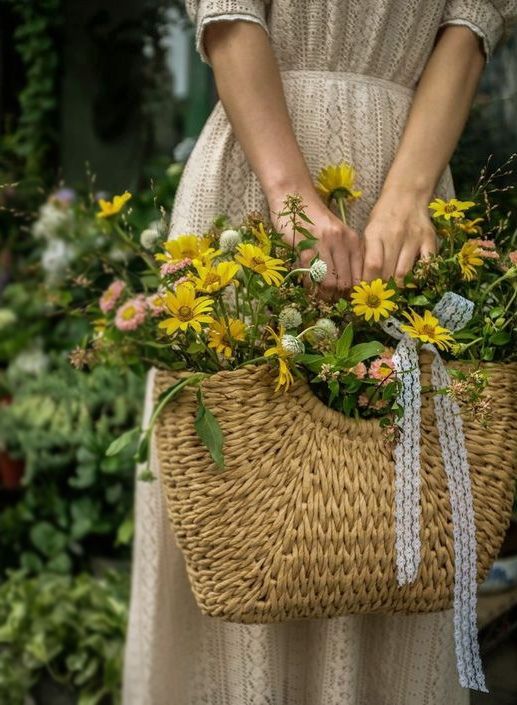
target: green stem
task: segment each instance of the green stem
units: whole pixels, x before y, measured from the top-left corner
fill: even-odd
[[[347,225],[346,210],[346,209],[343,196],[337,196],[336,201],[337,199],[339,209],[340,211],[341,218],[344,224]]]

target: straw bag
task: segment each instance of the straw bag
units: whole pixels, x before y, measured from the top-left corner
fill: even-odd
[[[264,623],[372,612],[430,612],[448,609],[453,602],[454,548],[450,499],[442,461],[432,398],[426,394],[422,404],[421,445],[421,561],[415,582],[399,586],[396,580],[394,516],[394,463],[377,420],[352,420],[322,404],[304,381],[297,380],[288,392],[275,394],[271,368],[263,365],[218,372],[202,382],[205,405],[216,415],[224,434],[225,470],[217,469],[195,432],[194,421],[197,407],[194,389],[186,388],[162,413],[155,435],[168,514],[178,546],[182,550],[195,599],[204,614],[240,623]],[[464,428],[469,459],[477,545],[477,581],[482,582],[498,552],[510,518],[513,499],[516,441],[514,399],[517,364],[482,364],[490,375],[489,392],[496,399],[494,419],[488,430],[465,419]],[[155,380],[156,396],[178,379],[178,374],[157,370]],[[429,384],[431,355],[421,354],[422,384]]]

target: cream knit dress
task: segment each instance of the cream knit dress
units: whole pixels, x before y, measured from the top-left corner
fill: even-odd
[[[463,705],[469,702],[469,690],[459,687],[454,652],[451,611],[425,615],[353,615],[333,619],[250,626],[226,623],[200,614],[191,593],[183,561],[166,516],[159,483],[136,483],[136,524],[130,617],[126,649],[123,695],[123,705]],[[324,165],[344,160],[355,164],[363,197],[352,208],[350,222],[359,231],[363,228],[399,144],[416,85],[442,24],[465,25],[478,35],[489,58],[517,13],[516,0],[239,0],[187,0],[187,10],[196,27],[196,45],[202,59],[208,63],[203,44],[203,30],[209,22],[238,19],[258,23],[267,33],[279,63],[288,107],[298,142],[313,176]],[[229,124],[222,104],[218,101],[206,123],[185,168],[173,208],[170,237],[186,232],[202,232],[216,215],[223,212],[236,219],[252,208],[268,214],[266,201]],[[437,195],[453,196],[453,186],[448,169],[437,188]],[[153,379],[149,378],[146,408],[148,418]],[[153,449],[152,464],[155,475],[160,472]]]

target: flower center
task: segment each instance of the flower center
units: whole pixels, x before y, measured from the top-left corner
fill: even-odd
[[[178,317],[183,321],[187,321],[191,319],[192,317],[192,311],[191,307],[186,305],[183,305],[179,308],[178,313]]]
[[[125,309],[122,313],[122,318],[125,320],[129,320],[133,318],[135,316],[136,312],[135,307],[131,306]]]
[[[182,254],[184,259],[192,259],[196,257],[197,253],[195,250],[186,248],[188,249],[182,249]],[[180,262],[181,265],[183,265],[183,262]]]
[[[265,263],[264,259],[260,257],[254,256],[251,261],[252,265],[257,268],[262,267],[263,267]]]
[[[457,209],[455,205],[453,204],[446,204],[444,207],[444,212],[448,213],[452,213],[456,211]]]
[[[210,273],[206,275],[205,280],[205,286],[209,286],[215,284],[219,284],[220,282],[220,276],[214,273]]]
[[[379,297],[373,294],[369,294],[366,302],[369,307],[374,308],[378,307],[379,306],[381,302]]]
[[[434,337],[435,333],[435,329],[434,326],[428,325],[424,325],[422,328],[422,333],[430,337]]]

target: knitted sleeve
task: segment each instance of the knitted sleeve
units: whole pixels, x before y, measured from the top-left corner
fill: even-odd
[[[266,21],[266,0],[186,0],[186,9],[188,15],[195,25],[196,31],[195,40],[196,48],[203,62],[211,65],[204,46],[204,30],[209,23],[224,20],[241,20],[258,23],[268,33]]]
[[[498,44],[509,36],[510,30],[517,17],[517,0],[447,0],[441,26],[450,25],[462,25],[468,27],[481,38],[487,62],[490,59]]]

